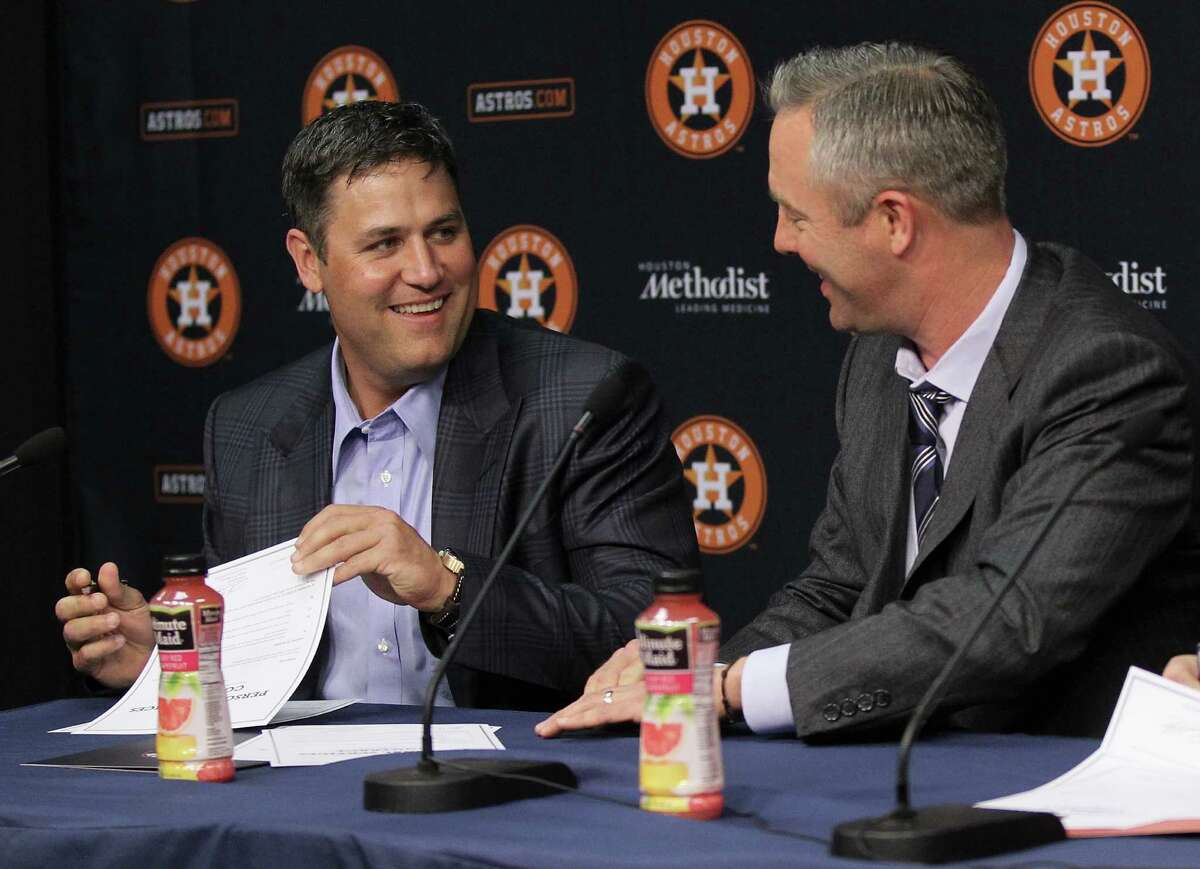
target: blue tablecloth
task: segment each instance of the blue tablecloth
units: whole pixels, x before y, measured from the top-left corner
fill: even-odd
[[[575,795],[562,795],[467,812],[410,816],[370,813],[362,808],[362,778],[369,773],[411,764],[413,755],[373,757],[321,767],[244,769],[233,783],[216,785],[161,781],[153,774],[25,767],[20,763],[107,745],[130,737],[75,736],[45,731],[94,718],[109,701],[67,700],[0,713],[0,866],[92,866],[137,867],[234,866],[569,866],[573,868],[626,866],[857,866],[826,853],[831,829],[837,822],[888,811],[893,791],[895,745],[811,746],[789,739],[727,738],[724,743],[727,815],[711,823],[677,820]],[[1033,787],[1065,771],[1097,747],[1094,741],[1022,736],[950,734],[919,744],[913,762],[914,800],[919,806],[954,801],[971,802]],[[635,802],[637,797],[637,741],[631,732],[542,741],[530,731],[538,715],[506,711],[438,710],[437,721],[497,723],[509,756],[563,760],[576,771],[582,791]],[[1070,841],[986,861],[989,865],[1200,866],[1200,838],[1185,836]],[[418,709],[359,705],[304,723],[393,723],[418,721]]]

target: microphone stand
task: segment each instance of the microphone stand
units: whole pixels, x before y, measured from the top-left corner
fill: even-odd
[[[461,810],[556,794],[577,786],[577,778],[564,763],[549,761],[470,759],[455,761],[453,766],[441,766],[433,757],[432,720],[436,691],[465,634],[551,484],[556,478],[573,447],[598,414],[590,409],[585,411],[570,433],[550,470],[519,519],[511,535],[456,629],[454,636],[442,656],[427,687],[424,703],[421,757],[415,766],[368,775],[364,781],[364,806],[367,810],[400,813],[429,813]]]
[[[947,804],[916,810],[910,805],[909,760],[916,736],[935,710],[937,702],[962,659],[987,624],[1066,505],[1085,480],[1124,452],[1148,442],[1163,428],[1161,414],[1155,410],[1127,419],[1114,434],[1114,443],[1099,462],[1084,469],[1055,504],[1017,564],[919,702],[900,740],[896,787],[897,805],[888,815],[845,822],[835,827],[830,850],[833,855],[858,859],[934,863],[964,860],[1025,849],[1067,838],[1058,816],[1049,813],[987,809],[957,804]]]

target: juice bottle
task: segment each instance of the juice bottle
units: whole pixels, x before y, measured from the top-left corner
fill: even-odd
[[[639,773],[642,809],[696,819],[717,818],[723,810],[723,775],[718,723],[714,705],[712,671],[719,643],[720,625],[718,616],[700,601],[700,571],[692,569],[664,569],[654,580],[656,600],[635,621],[645,676],[646,698],[641,727]]]
[[[177,555],[163,558],[164,587],[151,599],[149,606],[161,668],[156,746],[160,778],[199,781],[229,781],[234,777],[233,742],[225,685],[221,669],[221,645],[224,601],[221,595],[207,585],[204,557],[200,555]]]

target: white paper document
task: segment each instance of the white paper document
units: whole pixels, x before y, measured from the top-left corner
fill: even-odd
[[[222,664],[233,728],[265,726],[276,718],[301,680],[317,650],[330,599],[333,569],[298,577],[292,571],[290,557],[294,549],[294,539],[211,569],[206,582],[225,598],[225,623],[222,644]],[[115,705],[91,722],[61,729],[65,732],[100,734],[147,734],[157,732],[156,714],[160,668],[156,651],[133,685]],[[324,708],[310,707],[306,713],[292,716],[289,721],[341,707],[336,705]],[[352,701],[332,701],[343,706]]]
[[[369,725],[304,725],[273,728],[264,732],[259,739],[270,738],[270,752],[257,742],[249,750],[255,759],[268,759],[272,766],[300,766],[321,765],[363,757],[402,752],[416,752],[421,750],[422,728],[421,724],[373,724]],[[436,752],[463,750],[505,750],[497,735],[498,726],[475,724],[436,724],[432,725],[433,747]]]
[[[1177,684],[1143,670],[1131,667],[1100,748],[1069,772],[1037,789],[978,804],[987,808],[1052,812],[1059,815],[1070,837],[1200,832],[1200,692]]]

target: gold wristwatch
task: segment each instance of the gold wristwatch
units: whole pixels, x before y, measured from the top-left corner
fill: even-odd
[[[465,574],[465,564],[450,548],[443,548],[436,553],[443,566],[457,577],[457,581],[453,591],[440,610],[429,615],[430,624],[447,633],[452,635],[457,624],[460,608],[460,604]]]

